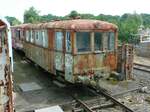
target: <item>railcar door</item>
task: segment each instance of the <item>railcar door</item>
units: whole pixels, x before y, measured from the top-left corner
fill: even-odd
[[[65,39],[65,50],[66,48],[65,57],[65,80],[70,82],[73,83],[74,82],[73,79],[73,70],[72,72],[73,62],[72,49],[71,45],[72,46],[71,42],[72,44],[71,39],[71,32],[66,32]]]
[[[55,34],[55,66],[56,72],[64,72],[64,46],[63,48],[64,44],[64,36],[63,32],[59,31],[56,31]]]

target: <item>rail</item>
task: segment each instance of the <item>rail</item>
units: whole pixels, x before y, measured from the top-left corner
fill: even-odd
[[[121,107],[123,111],[128,112],[133,112],[135,111],[131,109],[122,103],[120,102],[115,98],[114,99],[115,94],[114,96],[109,94],[108,92],[103,89],[99,89],[98,93],[95,88],[88,87],[87,89],[91,92],[95,94],[96,96],[97,97],[90,100],[85,100],[83,101],[79,99],[78,98],[71,95],[72,97],[75,101],[76,102],[71,102],[69,103],[60,105],[62,108],[62,105],[64,106],[65,105],[73,106],[72,108],[72,112],[82,112],[84,110],[86,112],[95,112],[95,110],[100,109],[108,108],[113,107],[116,105]],[[134,88],[136,89],[133,89],[129,91],[127,91],[127,92],[139,90],[139,88]],[[123,93],[119,93],[119,95],[121,94],[125,94]]]
[[[100,91],[101,95],[102,93],[103,95],[111,100],[113,101],[111,102],[113,102],[117,105],[123,107],[126,111],[127,112],[135,112],[133,110],[129,108],[125,105],[122,103],[118,101],[113,97],[109,94],[103,91]]]
[[[134,63],[134,68],[133,66],[134,69],[146,72],[150,73],[150,66],[137,63]]]
[[[88,112],[94,112],[88,105],[79,99],[75,97],[73,97],[82,107],[82,109],[83,107],[85,111]]]

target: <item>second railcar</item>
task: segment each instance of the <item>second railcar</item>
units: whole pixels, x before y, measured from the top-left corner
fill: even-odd
[[[91,84],[97,84],[97,80],[104,78],[108,78],[111,73],[117,71],[117,51],[118,53],[117,44],[118,39],[117,37],[118,29],[116,25],[107,22],[96,20],[85,20],[79,19],[77,20],[71,20],[55,21],[47,23],[31,24],[25,25],[21,25],[11,28],[13,29],[17,29],[23,33],[18,34],[22,39],[22,49],[27,57],[49,72],[57,76],[61,76],[67,81],[73,83],[77,83],[79,82]]]

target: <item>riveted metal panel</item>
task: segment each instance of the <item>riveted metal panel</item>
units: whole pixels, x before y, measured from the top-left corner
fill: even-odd
[[[79,74],[81,75],[87,73],[85,74],[92,72],[93,72],[94,75],[94,72],[99,71],[101,71],[103,69],[107,69],[109,73],[109,69],[113,70],[116,69],[117,65],[116,56],[112,53],[98,53],[96,54],[82,54],[74,56],[74,74]]]

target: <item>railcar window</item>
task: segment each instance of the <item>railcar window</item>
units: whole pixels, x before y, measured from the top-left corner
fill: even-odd
[[[29,31],[27,29],[26,34],[26,40],[28,43],[29,39]]]
[[[35,39],[38,40],[38,31],[35,31]]]
[[[35,41],[36,45],[42,45],[43,44],[43,40],[42,33],[41,31],[36,31],[36,36]]]
[[[43,43],[43,38],[42,31],[39,31],[39,36],[40,34],[38,41],[38,45],[41,45],[42,47]]]
[[[100,32],[95,32],[94,35],[94,49],[95,51],[99,51],[102,50],[102,45],[103,47],[102,40],[102,33]]]
[[[56,50],[58,50],[62,51],[64,49],[62,48],[63,42],[63,33],[61,32],[55,32],[55,46]]]
[[[33,35],[33,31],[31,29],[30,34],[30,42],[33,43],[34,41]]]
[[[71,39],[70,32],[66,32],[66,52],[71,52],[71,48],[72,50],[71,45]]]
[[[112,50],[110,51],[114,50],[115,44],[115,36],[113,32],[109,32],[108,35],[108,50]]]
[[[90,32],[77,32],[76,35],[76,42],[77,52],[86,52],[91,50],[90,43]]]
[[[18,28],[16,32],[16,37],[20,40],[21,35],[20,34],[20,30]]]
[[[47,30],[45,30],[42,32],[43,38],[43,47],[46,47],[47,49],[48,45],[48,39]]]

